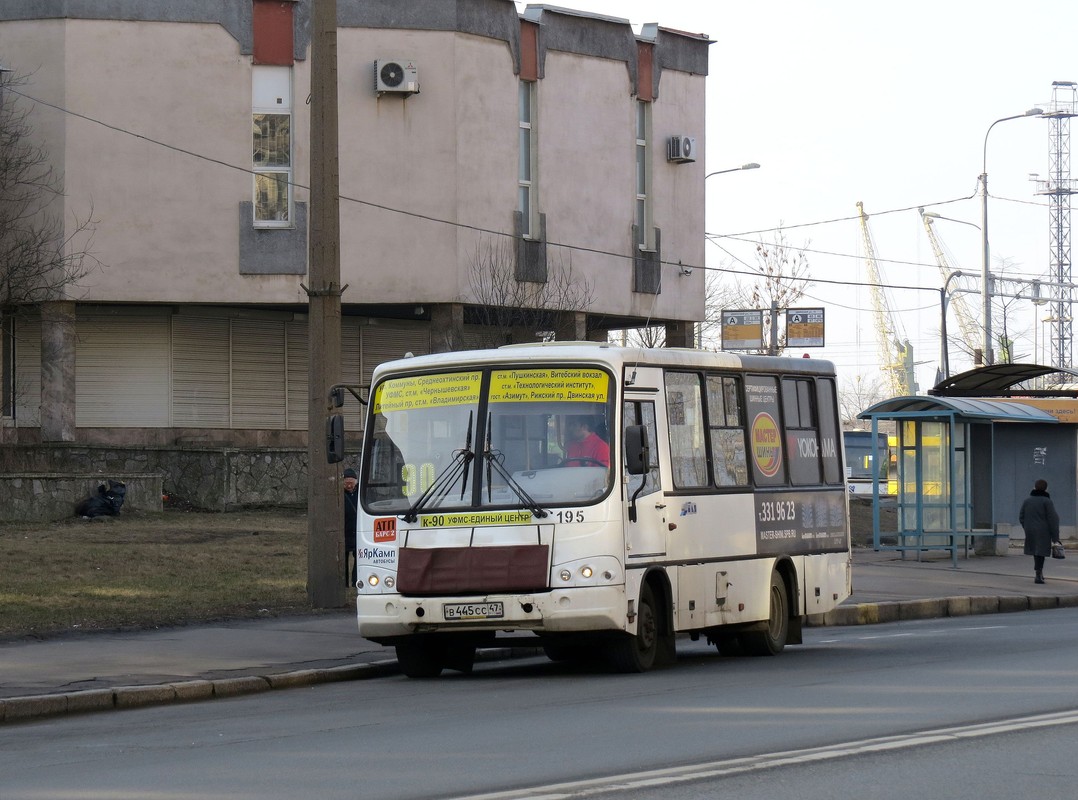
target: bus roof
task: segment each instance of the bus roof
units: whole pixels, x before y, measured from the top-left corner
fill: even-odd
[[[494,349],[471,350],[407,357],[381,364],[374,371],[375,382],[387,373],[422,372],[465,366],[478,366],[506,364],[565,362],[587,363],[604,365],[619,373],[627,366],[679,367],[693,369],[724,369],[834,376],[834,365],[828,360],[775,356],[741,355],[726,351],[718,352],[685,348],[657,348],[623,347],[612,343],[581,341],[560,341],[543,343],[508,345]]]

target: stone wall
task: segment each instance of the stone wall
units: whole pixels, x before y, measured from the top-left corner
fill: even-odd
[[[183,447],[112,447],[101,445],[56,444],[0,446],[0,522],[21,519],[58,519],[71,514],[76,503],[108,478],[127,482],[136,476],[156,476],[157,511],[162,492],[205,510],[228,511],[251,507],[304,507],[307,501],[307,452],[305,448],[276,447],[265,448]],[[20,497],[18,513],[13,508],[14,497]],[[349,459],[342,467],[355,464]]]
[[[125,474],[104,476],[93,474],[16,473],[0,475],[0,522],[48,521],[74,517],[76,505],[82,500],[97,493],[97,489],[109,479],[122,481],[127,488],[121,513],[162,511],[162,482],[160,474]]]

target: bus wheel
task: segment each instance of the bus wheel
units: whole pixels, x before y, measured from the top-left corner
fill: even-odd
[[[769,615],[765,629],[742,633],[739,638],[747,653],[756,656],[778,655],[785,647],[789,631],[789,612],[786,587],[782,577],[773,570],[769,592]]]
[[[643,583],[638,607],[637,635],[624,634],[616,639],[610,652],[610,660],[613,668],[619,672],[630,673],[646,672],[654,666],[659,648],[660,624],[652,591],[649,585]]]
[[[395,646],[396,658],[403,673],[410,678],[431,678],[439,676],[443,669],[443,649],[433,637],[427,636],[411,636],[399,642]]]
[[[718,634],[709,637],[709,641],[714,644],[720,655],[726,657],[734,657],[744,655],[744,649],[738,636],[736,633],[726,633],[722,634]]]

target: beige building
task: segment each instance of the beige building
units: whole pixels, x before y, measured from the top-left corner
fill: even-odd
[[[303,446],[307,428],[307,269],[309,226],[311,0],[112,0],[8,0],[0,5],[0,64],[26,79],[15,92],[66,188],[58,213],[70,227],[92,219],[92,236],[75,236],[74,247],[89,250],[88,274],[65,289],[65,299],[4,312],[0,441],[25,445],[60,442],[107,446],[173,447],[196,443],[247,448]],[[386,358],[544,336],[605,339],[611,329],[666,324],[670,342],[692,345],[692,324],[704,314],[703,271],[681,268],[704,263],[704,103],[709,39],[651,24],[636,33],[626,20],[507,0],[337,0],[343,383],[366,383],[375,365]]]

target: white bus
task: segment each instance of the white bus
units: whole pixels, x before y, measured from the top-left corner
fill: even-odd
[[[408,358],[383,364],[374,371],[365,426],[357,539],[357,610],[360,635],[395,648],[402,671],[410,677],[435,677],[444,669],[470,670],[477,648],[493,646],[504,636],[537,640],[551,659],[603,657],[617,671],[638,672],[674,662],[676,634],[705,637],[723,653],[778,654],[786,644],[800,643],[802,617],[831,610],[851,593],[850,539],[833,365],[829,362],[676,349],[639,349],[573,341]]]

